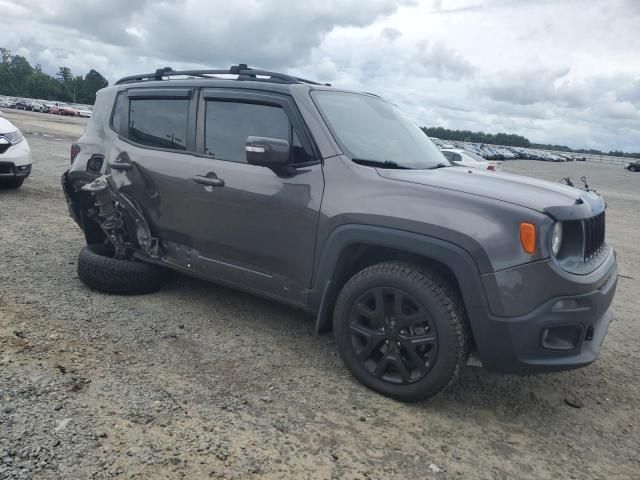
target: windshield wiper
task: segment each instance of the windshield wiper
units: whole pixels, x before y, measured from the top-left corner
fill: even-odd
[[[369,166],[386,168],[393,169],[409,169],[411,167],[403,166],[393,161],[384,160],[386,161],[367,159],[353,158],[352,160],[356,163],[363,165]]]
[[[449,167],[452,165],[447,165],[443,163],[438,163],[438,164],[432,167],[429,167],[428,170],[430,170]]]

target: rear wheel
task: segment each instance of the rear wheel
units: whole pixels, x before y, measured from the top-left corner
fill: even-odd
[[[118,259],[113,257],[113,247],[104,243],[87,245],[79,254],[77,270],[79,279],[90,288],[96,290],[108,293],[130,295],[151,293],[160,289],[170,279],[170,271],[157,265],[134,260]]]
[[[387,262],[369,267],[357,274],[346,283],[337,300],[334,315],[334,333],[338,349],[346,365],[354,376],[366,386],[380,393],[402,401],[419,401],[433,396],[445,389],[456,377],[468,354],[468,343],[464,326],[464,313],[458,296],[445,280],[433,272],[407,263]]]
[[[0,180],[0,188],[11,189],[16,189],[20,187],[21,187],[24,182],[24,178],[12,178],[8,179],[4,179]]]

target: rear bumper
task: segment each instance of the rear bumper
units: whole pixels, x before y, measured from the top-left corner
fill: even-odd
[[[595,361],[614,315],[610,308],[617,285],[617,265],[612,251],[613,259],[603,264],[597,281],[575,286],[567,291],[557,290],[566,294],[549,298],[541,304],[527,313],[515,316],[497,316],[487,311],[485,316],[479,312],[470,315],[478,356],[487,370],[504,373],[526,374],[559,371],[579,368]]]

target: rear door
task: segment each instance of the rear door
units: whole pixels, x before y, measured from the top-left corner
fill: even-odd
[[[199,190],[190,178],[204,169],[205,160],[196,154],[195,135],[197,104],[197,90],[186,88],[133,88],[118,95],[113,113],[111,125],[118,135],[118,139],[113,142],[113,150],[106,153],[111,172],[121,192],[133,197],[142,209],[154,235],[158,237],[167,245],[172,244],[186,245],[190,244],[186,216]]]

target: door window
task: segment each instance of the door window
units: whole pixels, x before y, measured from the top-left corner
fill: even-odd
[[[308,161],[306,153],[293,129],[286,113],[281,107],[261,104],[232,102],[226,101],[207,101],[205,116],[205,152],[216,159],[246,163],[246,153],[245,149],[247,137],[252,136],[268,137],[288,141],[292,147],[293,163],[302,163]]]
[[[189,109],[189,99],[130,99],[130,105],[127,138],[137,143],[153,147],[177,150],[186,150]]]

